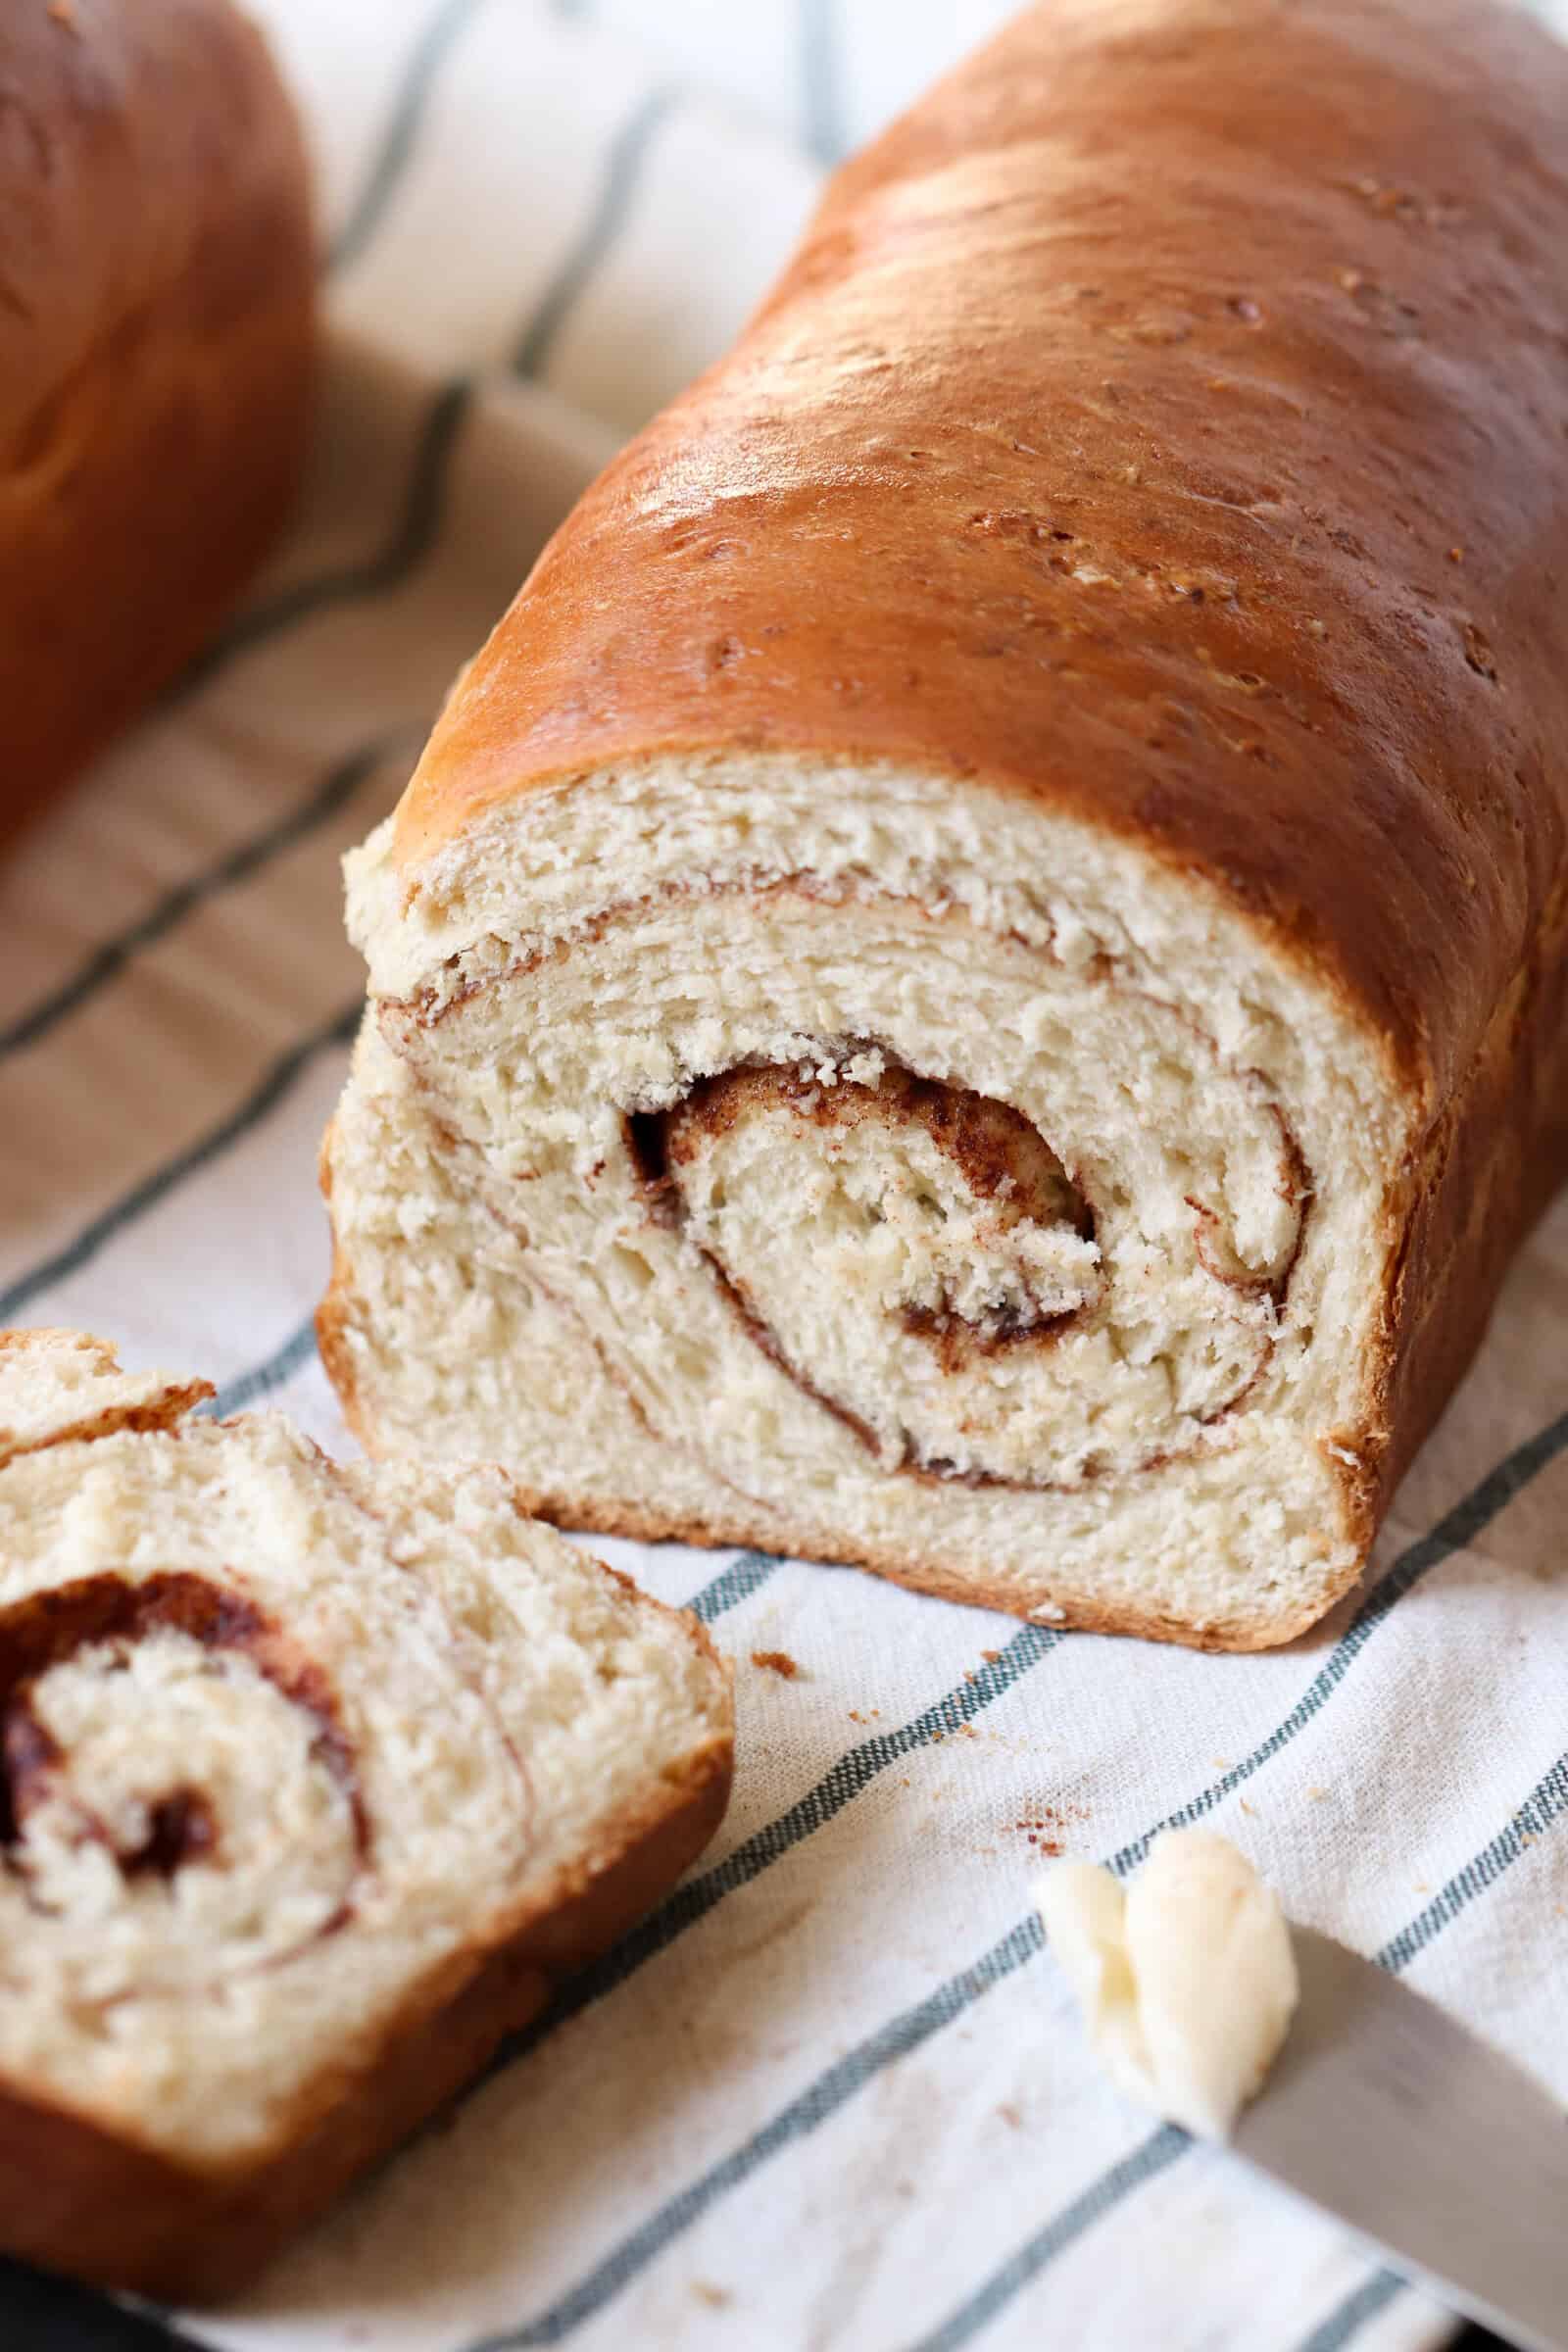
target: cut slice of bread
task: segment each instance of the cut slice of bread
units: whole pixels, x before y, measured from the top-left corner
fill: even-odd
[[[732,1720],[727,1675],[702,1630],[525,1517],[500,1472],[342,1468],[276,1417],[191,1418],[203,1386],[122,1375],[102,1344],[45,1332],[6,1335],[0,1351],[0,2248],[99,2281],[188,2302],[227,2291],[476,2070],[503,2035],[541,2009],[557,1977],[606,1946],[673,1881],[717,1827],[730,1786]]]

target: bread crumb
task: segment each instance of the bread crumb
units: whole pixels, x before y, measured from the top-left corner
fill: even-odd
[[[999,1663],[1001,1652],[995,1649],[984,1649],[981,1654],[983,1661],[989,1664]]]
[[[1025,1833],[1029,1843],[1034,1844],[1042,1855],[1052,1859],[1060,1859],[1065,1849],[1065,1836],[1071,1823],[1088,1820],[1087,1813],[1083,1807],[1041,1804],[1034,1815],[1020,1818],[1012,1827]]]
[[[1313,1786],[1308,1788],[1306,1793],[1309,1800],[1315,1802],[1323,1801],[1326,1797],[1328,1792],[1323,1788]]]
[[[781,1650],[755,1651],[751,1652],[753,1666],[773,1673],[787,1680],[794,1680],[800,1673],[799,1665],[790,1654]]]
[[[998,2108],[997,2112],[1001,2119],[1012,2129],[1021,2129],[1022,2118],[1018,2108],[1010,2102],[1004,2102]]]
[[[1239,1800],[1241,1810],[1250,1817],[1256,1818],[1256,1808],[1244,1798]]]
[[[731,2292],[719,2285],[705,2280],[693,2279],[692,2292],[703,2303],[713,2310],[727,2307],[733,2300]]]

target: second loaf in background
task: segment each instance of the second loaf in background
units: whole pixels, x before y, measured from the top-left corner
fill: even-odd
[[[304,466],[316,358],[316,265],[309,172],[300,123],[260,31],[234,0],[5,0],[0,9],[0,696],[6,767],[0,777],[0,836],[39,808],[173,678],[216,629],[284,520]]]
[[[351,922],[371,967],[367,1028],[325,1156],[338,1250],[322,1351],[369,1446],[504,1458],[542,1511],[569,1523],[853,1559],[932,1591],[1058,1621],[1247,1649],[1309,1626],[1358,1575],[1395,1484],[1471,1356],[1512,1250],[1568,1160],[1568,698],[1559,658],[1568,619],[1568,59],[1521,16],[1482,0],[1054,0],[1036,8],[838,178],[793,266],[733,354],[632,444],[577,510],[455,694],[396,818],[352,864]]]

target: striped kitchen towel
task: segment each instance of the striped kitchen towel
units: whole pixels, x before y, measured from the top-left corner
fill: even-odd
[[[544,2345],[858,2352],[1069,2346],[1075,2352],[1411,2352],[1446,2339],[1442,2315],[1328,2227],[1116,2101],[1091,2065],[1028,1903],[1033,1869],[1058,1850],[1134,1867],[1162,1824],[1210,1821],[1253,1854],[1296,1913],[1402,1972],[1568,2094],[1568,1200],[1531,1243],[1475,1373],[1403,1490],[1366,1590],[1310,1640],[1278,1656],[1217,1660],[1018,1626],[853,1574],[755,1556],[603,1546],[664,1597],[694,1602],[737,1661],[742,1760],[734,1808],[717,1843],[676,1894],[495,2064],[483,2083],[223,2316],[148,2315],[137,2340],[269,2352],[500,2352]],[[609,448],[725,343],[790,245],[827,163],[1007,12],[998,0],[260,0],[314,124],[329,241],[331,378],[304,517],[247,607],[157,712],[0,867],[0,1080],[5,1097],[0,1320],[87,1325],[145,1360],[209,1372],[224,1408],[276,1401],[333,1448],[349,1445],[316,1358],[309,1318],[326,1268],[315,1147],[343,1076],[362,976],[341,936],[337,857],[390,807],[446,683]],[[37,2284],[0,2275],[0,2342],[45,2342]],[[781,1649],[800,1665],[790,1680],[752,1663]]]

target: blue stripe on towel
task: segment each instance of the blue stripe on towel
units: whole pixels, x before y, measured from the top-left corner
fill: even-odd
[[[335,605],[388,593],[403,585],[417,569],[439,536],[450,466],[475,393],[472,379],[457,379],[444,384],[432,398],[416,441],[402,503],[382,547],[360,563],[337,566],[285,588],[240,614],[184,671],[172,692],[180,701],[206,685],[230,661]]]
[[[214,1417],[224,1418],[252,1407],[283,1386],[316,1357],[318,1349],[314,1314],[298,1326],[276,1350],[263,1361],[219,1390],[218,1395],[197,1410]]]
[[[158,943],[185,917],[212,899],[257,876],[279,855],[298,844],[344,807],[408,730],[392,730],[364,745],[333,765],[302,804],[172,889],[132,923],[92,950],[74,974],[0,1032],[0,1058],[40,1042],[64,1019],[79,1009],[122,973],[134,956]]]
[[[629,218],[641,173],[658,133],[676,106],[675,92],[658,88],[640,100],[611,144],[597,199],[582,228],[542,296],[527,326],[514,348],[512,364],[514,372],[524,377],[542,377],[547,369],[552,347],[570,313],[612,247]]]
[[[1372,1592],[1325,1664],[1287,1718],[1246,1759],[1111,1857],[1108,1867],[1122,1876],[1141,1862],[1154,1837],[1166,1829],[1190,1826],[1200,1820],[1289,1745],[1326,1704],[1367,1643],[1398,1602],[1432,1571],[1480,1534],[1533,1479],[1568,1447],[1568,1414],[1562,1415],[1507,1456],[1427,1535],[1407,1548]]]
[[[753,1595],[768,1582],[782,1563],[777,1557],[754,1550],[747,1550],[700,1590],[686,1604],[705,1624],[709,1624]]]
[[[837,0],[798,0],[798,16],[804,126],[807,143],[817,158],[827,165],[837,164],[847,153],[848,141],[842,111]]]
[[[1568,1758],[1566,1754],[1545,1776],[1500,1835],[1455,1876],[1432,1904],[1376,1954],[1377,1962],[1396,1975],[1521,1857],[1530,1843],[1568,1809]],[[1028,2247],[1010,2259],[931,2336],[922,2340],[911,2352],[953,2352],[977,2334],[1044,2266],[1043,2259],[1028,2263]],[[1392,2301],[1403,2284],[1392,2272],[1382,2272],[1360,2288],[1301,2346],[1301,2352],[1337,2352]],[[1095,2221],[1163,2165],[1129,2172],[1125,2162],[1102,2175],[1069,2211],[1090,2209]],[[1190,2143],[1178,2132],[1177,2156]],[[1111,2184],[1119,2172],[1127,2174],[1110,2194]],[[1055,2224],[1030,2244],[1042,2244]]]
[[[811,2134],[880,2073],[926,2042],[1032,1957],[1044,1940],[1037,1921],[1030,1919],[1013,1930],[979,1960],[898,2016],[820,2076],[760,2130],[665,2203],[615,2246],[576,2284],[530,2323],[478,2339],[466,2352],[525,2352],[525,2348],[557,2344],[604,2308],[724,2197],[789,2145]]]
[[[1066,1637],[1026,1624],[994,1660],[984,1663],[903,1727],[861,1741],[840,1757],[798,1801],[745,1839],[718,1863],[684,1882],[662,1904],[599,1961],[569,1980],[545,2015],[502,2047],[486,2072],[485,2080],[524,2055],[557,2027],[608,1995],[738,1890],[754,1881],[841,1814],[889,1766],[955,1734],[997,1701]]]
[[[368,175],[330,248],[327,268],[339,271],[360,259],[375,235],[413,158],[437,79],[484,0],[442,0],[421,29],[401,78],[388,123],[376,148]]]
[[[1185,2132],[1165,2124],[1106,2170],[1009,2258],[937,2328],[911,2347],[911,2352],[956,2352],[978,2334],[1047,2267],[1088,2231],[1122,2199],[1181,2157],[1191,2143]]]
[[[0,1324],[11,1323],[36,1298],[90,1262],[110,1241],[133,1227],[139,1219],[197,1172],[220,1159],[237,1141],[256,1128],[287,1096],[302,1074],[324,1052],[348,1045],[358,1026],[364,1004],[357,999],[279,1056],[238,1107],[205,1135],[177,1153],[89,1223],[67,1247],[40,1262],[0,1293]]]
[[[1405,2282],[1395,2272],[1382,2268],[1364,2280],[1302,2341],[1298,2352],[1343,2352],[1356,2334],[1405,2291]]]

